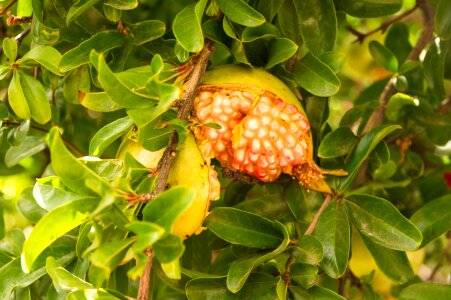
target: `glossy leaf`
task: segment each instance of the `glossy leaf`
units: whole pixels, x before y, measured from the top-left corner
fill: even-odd
[[[91,140],[89,147],[89,154],[93,156],[100,156],[107,147],[118,138],[128,130],[134,124],[132,120],[128,117],[124,117],[116,120],[110,123],[99,130],[94,136]]]
[[[269,41],[268,48],[268,60],[265,66],[266,69],[272,68],[274,66],[287,60],[293,56],[298,50],[298,46],[292,41],[288,39],[284,38],[276,38]]]
[[[357,137],[355,136],[350,127],[343,126],[327,134],[322,140],[320,145],[318,149],[318,156],[324,158],[331,158],[341,156],[350,153],[358,141]]]
[[[258,26],[262,24],[266,21],[263,15],[262,15],[257,11],[250,6],[243,0],[216,0],[217,3],[221,10],[224,14],[226,16],[232,21],[239,24],[249,27],[254,27]]]
[[[242,42],[250,42],[255,41],[259,39],[269,39],[277,37],[281,37],[279,31],[276,26],[270,23],[265,23],[256,27],[246,27],[243,31],[241,35],[241,38]]]
[[[109,112],[118,110],[124,108],[118,104],[111,99],[106,92],[91,92],[89,93],[84,93],[81,95],[80,104],[85,107],[98,112]]]
[[[153,251],[154,249],[155,256],[160,262],[164,264],[168,264],[174,262],[174,260],[178,260],[182,255],[184,251],[185,247],[184,247],[182,239],[180,237],[173,234],[168,234],[163,237],[156,242],[153,246]]]
[[[278,254],[285,250],[289,243],[290,239],[287,231],[285,227],[281,223],[275,222],[275,227],[280,230],[283,235],[283,240],[277,248],[272,251],[256,255],[249,257],[245,257],[235,260],[230,266],[227,277],[227,286],[229,290],[235,293],[241,290],[252,271],[256,267],[261,264],[267,261]]]
[[[156,20],[148,20],[137,23],[128,25],[132,31],[133,37],[133,43],[136,45],[141,45],[156,39],[162,36],[166,32],[166,27],[164,23],[160,21]]]
[[[419,106],[419,101],[418,99],[406,94],[401,93],[397,93],[391,97],[388,103],[385,111],[385,115],[387,119],[393,121],[397,121],[399,117],[402,113],[405,108],[409,106]]]
[[[319,55],[318,58],[327,65],[336,73],[340,72],[345,62],[346,58],[346,57],[343,53],[335,51],[328,51]]]
[[[394,131],[400,129],[401,127],[397,125],[382,125],[373,129],[364,136],[359,142],[352,156],[344,169],[348,172],[348,176],[340,180],[338,191],[342,192],[350,186],[354,179],[360,167],[365,160],[368,156],[381,141],[388,135]]]
[[[34,136],[28,136],[17,146],[11,146],[7,151],[5,155],[5,163],[8,168],[18,164],[23,159],[34,155],[40,152],[46,148],[46,144],[42,138]]]
[[[51,154],[52,167],[56,174],[56,175],[60,176],[64,184],[74,191],[80,193],[88,195],[93,195],[95,193],[101,194],[112,190],[112,189],[108,182],[99,176],[79,160],[76,159],[68,150],[65,146],[57,127],[53,127],[49,133],[48,142]],[[94,187],[96,191],[92,191]]]
[[[294,0],[294,4],[299,18],[299,28],[306,46],[314,55],[318,55],[327,51],[333,50],[335,44],[337,32],[337,20],[333,0]]]
[[[313,236],[321,242],[324,250],[324,257],[320,264],[322,268],[330,277],[335,278],[341,277],[344,273],[346,269],[348,261],[350,249],[350,227],[345,209],[341,203],[333,202],[324,210],[319,219]]]
[[[282,242],[283,238],[282,233],[278,229],[273,222],[258,215],[246,212],[233,208],[221,207],[223,208],[216,208],[206,219],[206,224],[211,231],[223,239],[233,244],[238,244],[255,248],[270,248],[277,247]]]
[[[46,269],[48,274],[51,278],[56,288],[60,290],[67,290],[71,291],[78,290],[82,290],[92,288],[91,284],[77,277],[73,274],[64,268],[57,262],[55,258],[49,256],[46,261]]]
[[[384,1],[376,0],[336,0],[335,3],[338,9],[342,9],[348,14],[355,17],[364,18],[368,18],[379,17],[396,13],[402,6],[402,0],[382,0]]]
[[[207,2],[206,0],[202,0],[197,3],[186,6],[183,10],[178,13],[174,20],[173,27],[173,31],[176,38],[178,42],[186,51],[191,52],[199,52],[203,47],[204,43],[204,39],[201,26],[201,21],[204,9]]]
[[[49,101],[47,97],[46,92],[43,86],[40,81],[35,78],[20,71],[20,80],[22,87],[23,92],[27,101],[29,109],[31,113],[31,117],[37,122],[41,124],[47,123],[51,118],[51,110]]]
[[[308,289],[309,288],[313,286],[317,282],[319,277],[318,274],[318,268],[312,265],[308,264],[299,263],[295,263],[291,265],[290,270],[290,278],[303,287]]]
[[[346,205],[349,214],[352,219],[353,223],[360,232],[372,240],[372,241],[390,249],[405,251],[417,249],[422,240],[421,232],[407,219],[397,210],[395,206],[385,199],[369,195],[359,195],[355,194],[347,197]]]
[[[21,76],[19,71],[14,71],[13,76],[10,82],[8,89],[8,97],[9,103],[15,114],[19,117],[23,119],[31,119],[31,113],[26,99],[22,87],[21,80]]]
[[[382,246],[371,241],[371,239],[363,235],[362,234],[362,239],[365,245],[379,268],[386,276],[399,283],[405,283],[415,275],[410,264],[407,256],[405,252],[389,249]]]
[[[171,231],[172,225],[177,218],[191,205],[195,198],[196,192],[193,188],[181,186],[174,187],[160,194],[156,197],[144,207],[143,212],[144,220],[155,223],[163,227],[169,232]]]
[[[88,40],[84,41],[74,48],[65,53],[62,58],[59,65],[59,69],[62,73],[76,68],[89,62],[90,58],[90,54],[92,50],[99,52],[104,52],[108,50],[122,46],[124,43],[124,36],[120,33],[116,31],[102,31],[89,38]]]
[[[369,44],[369,49],[372,56],[377,63],[385,69],[390,72],[394,73],[398,71],[398,61],[396,57],[391,50],[390,50],[386,47],[380,43],[376,41],[371,41]]]
[[[319,286],[315,286],[307,290],[297,286],[293,286],[289,288],[293,295],[295,300],[343,300],[347,299],[329,289]]]
[[[443,300],[448,299],[451,295],[451,286],[446,284],[434,283],[416,283],[418,284],[413,284],[407,287],[402,290],[399,296],[399,300],[423,300],[430,299]]]
[[[293,72],[294,80],[302,87],[314,95],[324,97],[332,96],[338,92],[341,84],[333,71],[325,64],[309,52],[296,64]]]
[[[32,266],[36,259],[42,252],[46,248],[57,239],[69,231],[78,226],[88,219],[91,213],[97,206],[98,202],[96,199],[88,198],[84,198],[67,203],[51,211],[39,220],[26,240],[24,244],[22,260],[22,268],[28,272],[32,271]]]
[[[38,222],[47,212],[47,211],[40,207],[36,201],[33,197],[33,192],[31,187],[27,187],[21,194],[19,199],[17,203],[17,207],[20,211],[28,220],[34,224]]]
[[[296,246],[293,247],[293,257],[295,257],[297,262],[315,265],[320,263],[324,256],[323,246],[319,240],[313,236],[304,235],[301,239]]]
[[[429,202],[414,213],[410,219],[411,222],[416,225],[421,232],[423,236],[423,240],[420,246],[424,246],[431,242],[443,234],[451,230],[451,195],[445,195],[445,196],[435,199]]]
[[[123,259],[134,240],[132,237],[127,239],[123,239],[105,242],[90,255],[90,260],[95,266],[104,270],[109,273],[113,271]]]
[[[126,227],[137,235],[137,241],[133,245],[133,250],[142,252],[150,246],[151,246],[164,235],[165,231],[163,228],[153,223],[142,221],[136,221],[129,224],[129,225]]]
[[[3,50],[5,55],[9,60],[11,62],[15,62],[15,61],[17,57],[18,48],[17,41],[16,42],[15,38],[9,38],[7,37],[3,39],[3,44],[2,42]]]
[[[43,208],[49,211],[61,205],[74,200],[79,199],[85,196],[75,194],[66,190],[59,177],[53,176],[48,176],[50,177],[38,178],[33,188],[33,196],[38,204]]]
[[[75,19],[89,8],[98,2],[100,1],[98,0],[78,0],[76,3],[71,6],[67,13],[66,18],[66,24],[68,25]]]
[[[449,39],[451,36],[451,2],[444,0],[440,0],[438,6],[436,10],[434,26],[435,24],[435,31],[441,38],[445,39]]]
[[[188,299],[193,300],[216,299],[229,300],[235,299],[235,296],[227,289],[226,282],[225,278],[198,278],[189,281],[186,286],[186,295]]]
[[[138,5],[138,1],[136,0],[106,0],[105,2],[105,6],[106,5],[113,7],[117,9],[124,10],[130,10],[135,9]]]
[[[23,56],[20,60],[21,62],[25,62],[28,60],[33,60],[51,72],[60,76],[64,75],[58,69],[62,56],[60,52],[54,48],[49,46],[38,46],[33,48]]]

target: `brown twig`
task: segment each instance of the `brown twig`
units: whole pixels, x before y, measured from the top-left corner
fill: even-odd
[[[413,13],[418,7],[419,9],[419,5],[418,4],[413,7],[413,8],[394,18],[383,23],[378,27],[366,33],[363,33],[350,26],[346,26],[346,30],[348,31],[357,37],[355,41],[352,43],[360,42],[358,43],[363,43],[365,39],[366,38],[380,31],[383,33],[393,24],[407,17]]]
[[[69,141],[63,137],[62,138],[62,139],[65,145],[69,148],[76,154],[80,156],[85,156],[85,154],[78,148]],[[3,123],[5,127],[12,126],[18,126],[22,124],[18,122],[8,121],[10,120],[5,120]],[[44,133],[48,133],[48,130],[32,125],[30,125],[30,129]]]
[[[145,282],[150,283],[151,272],[153,260],[153,252],[151,248],[146,249],[146,256],[148,257],[148,261],[145,268],[143,275],[141,276],[140,283],[140,287],[138,293],[137,299],[148,299],[149,297],[149,288],[148,284],[147,287],[141,288],[141,282]]]
[[[195,60],[194,67],[185,86],[186,87],[185,92],[178,110],[178,118],[184,120],[188,120],[192,111],[195,95],[200,84],[201,78],[205,72],[208,62],[210,56],[214,50],[212,41],[206,40],[204,47],[198,56],[191,58]],[[173,132],[169,140],[168,145],[162,157],[159,162],[158,169],[158,178],[153,192],[148,194],[142,195],[141,199],[144,201],[149,201],[157,195],[165,190],[171,164],[175,156],[177,143],[178,140],[176,132]],[[142,276],[139,283],[138,300],[147,300],[150,283],[151,264],[147,264],[144,273],[150,276]]]
[[[7,17],[6,22],[7,26],[15,26],[20,25],[26,23],[31,23],[32,21],[32,17],[30,16],[21,17],[13,15],[9,10],[7,13]]]
[[[315,229],[318,222],[319,218],[323,212],[331,202],[332,199],[330,194],[327,194],[321,206],[314,216],[313,220],[312,221],[309,225],[307,229],[304,234],[305,235],[312,235]]]
[[[343,296],[344,296],[344,294],[346,283],[348,279],[351,280],[351,286],[355,286],[361,293],[362,291],[362,284],[360,280],[349,268],[349,265],[343,276],[339,278],[338,293],[339,294]]]
[[[10,7],[11,7],[19,0],[12,0],[10,3],[3,7],[2,8],[0,11],[0,17],[4,15]]]
[[[15,37],[15,39],[18,45],[20,45],[20,44],[25,37],[29,34],[31,30],[31,26],[29,26]],[[0,55],[4,54],[3,53],[3,48],[4,47],[0,46]]]

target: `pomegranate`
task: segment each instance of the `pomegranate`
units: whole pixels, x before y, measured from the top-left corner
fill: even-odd
[[[296,97],[284,83],[274,76],[261,69],[254,69],[237,65],[224,65],[206,73],[194,102],[195,120],[201,124],[214,123],[220,125],[220,129],[208,126],[200,126],[195,132],[198,141],[205,156],[214,157],[225,167],[248,174],[264,182],[270,182],[275,180],[283,173],[289,174],[296,178],[300,183],[309,189],[327,193],[332,193],[331,189],[324,180],[325,171],[320,169],[313,160],[313,150],[310,129],[310,125],[303,109]]]

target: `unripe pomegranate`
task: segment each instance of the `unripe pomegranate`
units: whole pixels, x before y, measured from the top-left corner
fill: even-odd
[[[205,159],[200,151],[192,134],[189,133],[182,146],[176,155],[172,163],[167,182],[170,187],[179,186],[186,186],[194,188],[196,192],[196,197],[192,205],[180,215],[173,225],[172,232],[182,238],[186,238],[194,234],[200,233],[203,229],[202,224],[208,213],[210,202],[219,198],[220,194],[220,184],[217,178],[217,173],[210,164],[210,159]],[[157,168],[159,161],[163,154],[164,149],[154,152],[147,150],[131,137],[127,137],[118,152],[118,157],[124,158],[126,153],[130,154],[139,162],[148,169],[153,170]]]
[[[323,171],[313,162],[313,149],[310,131],[310,125],[304,112],[296,97],[284,83],[274,76],[261,69],[253,69],[236,65],[224,65],[206,73],[194,102],[195,116],[200,124],[215,123],[221,125],[220,129],[202,125],[195,135],[202,145],[201,149],[210,157],[214,157],[225,167],[242,172],[266,182],[274,181],[283,173],[290,174],[309,189],[327,193],[333,193],[324,180]]]

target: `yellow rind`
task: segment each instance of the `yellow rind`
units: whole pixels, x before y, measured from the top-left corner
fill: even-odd
[[[173,233],[185,239],[193,234],[197,234],[202,231],[202,223],[208,212],[210,200],[210,166],[204,158],[197,145],[193,134],[188,134],[183,145],[179,145],[179,149],[172,163],[167,182],[170,187],[179,186],[185,186],[193,188],[196,192],[196,196],[193,203],[175,222],[172,229]],[[118,158],[124,158],[126,153],[130,154],[145,167],[153,170],[157,168],[159,160],[163,154],[164,149],[154,152],[145,149],[139,143],[132,139],[127,139],[121,147],[118,153]]]

